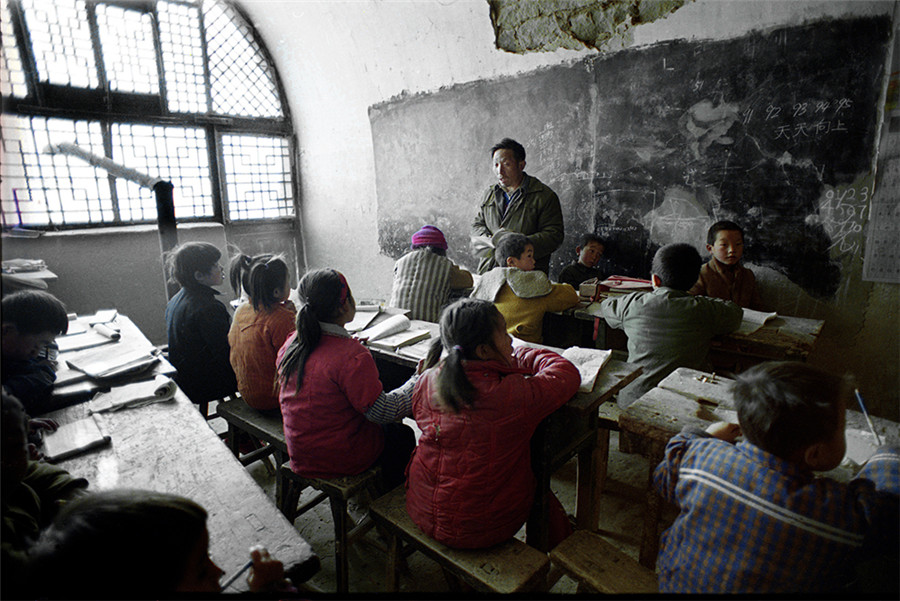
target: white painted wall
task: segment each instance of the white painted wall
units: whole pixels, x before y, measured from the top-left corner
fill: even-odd
[[[373,145],[367,110],[370,106],[401,94],[434,91],[446,86],[526,72],[544,66],[577,60],[590,52],[560,51],[519,56],[495,49],[487,2],[480,0],[346,1],[342,0],[243,0],[243,4],[269,46],[283,79],[299,136],[303,226],[309,267],[333,267],[345,272],[357,297],[388,297],[393,260],[379,254]],[[830,369],[848,369],[855,372],[889,417],[898,415],[898,286],[862,283],[858,273],[848,273],[834,302],[818,302],[771,269],[758,272],[775,308],[789,314],[826,319],[826,327],[811,360]],[[752,31],[833,17],[894,14],[895,1],[779,0],[696,0],[663,20],[634,28],[615,44],[619,47],[641,46],[671,39],[726,39]],[[438,152],[420,158],[421,178],[448,178]]]

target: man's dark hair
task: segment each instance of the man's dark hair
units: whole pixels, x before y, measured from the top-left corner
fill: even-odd
[[[718,232],[723,231],[739,231],[743,240],[744,234],[743,229],[734,222],[726,220],[722,220],[715,223],[709,228],[707,236],[707,244],[711,245],[715,244]]]
[[[677,243],[664,246],[657,251],[652,262],[652,273],[658,276],[662,286],[684,291],[690,289],[698,279],[702,263],[700,255],[696,248],[688,244],[682,243]]]
[[[14,324],[19,333],[27,335],[40,334],[44,332],[52,332],[56,335],[66,334],[68,327],[68,317],[64,304],[51,293],[41,290],[21,290],[3,297],[0,317],[3,323],[10,323]]]
[[[510,138],[504,138],[491,148],[491,158],[497,150],[504,149],[508,149],[513,151],[514,156],[517,161],[525,161],[526,157],[526,153],[524,147],[516,141]]]
[[[533,244],[529,238],[523,234],[512,232],[505,235],[498,241],[495,252],[495,259],[501,267],[507,267],[507,259],[511,257],[516,259],[520,258],[528,246]]]
[[[783,459],[790,460],[797,452],[814,444],[828,440],[840,425],[840,411],[845,410],[840,399],[848,400],[854,387],[852,378],[831,373],[802,362],[766,362],[752,367],[738,375],[732,388],[741,429],[747,440],[756,446]]]
[[[605,248],[606,247],[606,243],[603,238],[596,234],[592,233],[586,233],[581,237],[580,247],[583,248],[591,242],[597,243],[601,245]]]

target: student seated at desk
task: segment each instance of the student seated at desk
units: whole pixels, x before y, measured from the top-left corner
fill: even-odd
[[[214,297],[220,293],[212,287],[221,285],[224,280],[224,270],[218,262],[222,254],[214,245],[204,242],[187,242],[169,253],[167,263],[171,279],[181,285],[181,290],[170,299],[165,312],[168,342],[168,360],[178,370],[174,380],[194,404],[200,404],[226,397],[237,391],[237,383],[229,358],[228,334],[231,324],[231,318],[225,305]]]
[[[581,382],[578,370],[567,360],[550,350],[525,347],[513,349],[503,316],[491,302],[475,299],[462,299],[449,306],[441,316],[440,339],[434,343],[424,366],[434,366],[443,349],[447,354],[438,366],[424,372],[413,393],[413,414],[422,433],[408,468],[407,511],[414,522],[429,536],[448,546],[462,548],[485,548],[512,538],[525,522],[531,510],[536,484],[530,457],[531,438],[540,422],[575,395]],[[572,532],[562,504],[550,493],[550,547],[555,546]]]
[[[289,269],[282,256],[262,255],[251,257],[241,254],[233,259],[230,271],[230,281],[235,293],[245,292],[249,300],[237,308],[228,336],[230,351],[230,361],[237,380],[237,387],[243,400],[252,408],[264,411],[277,411],[280,407],[275,387],[276,367],[276,355],[289,335],[295,330],[296,308],[288,299],[291,291]]]
[[[850,594],[856,563],[866,555],[887,554],[897,557],[900,504],[900,447],[880,447],[849,484],[813,474],[839,466],[846,450],[845,429],[846,410],[854,388],[851,380],[799,362],[774,362],[757,365],[738,376],[732,388],[740,426],[719,421],[705,431],[688,427],[669,441],[664,459],[654,472],[654,484],[664,498],[678,505],[681,514],[663,534],[658,562],[660,593],[715,594]],[[897,594],[896,566],[894,562],[893,595]],[[733,445],[741,432],[746,440]]]
[[[472,297],[493,302],[505,319],[508,333],[527,342],[541,343],[543,339],[542,327],[544,314],[548,311],[560,311],[576,306],[580,300],[577,292],[570,284],[552,284],[544,272],[535,270],[534,248],[527,236],[517,233],[508,233],[499,240],[495,252],[495,257],[504,267],[497,267],[483,275],[472,293]]]
[[[48,355],[48,348],[54,345],[55,338],[68,331],[68,319],[65,307],[61,301],[48,292],[37,290],[21,290],[2,298],[0,334],[2,385],[11,394],[19,398],[29,415],[38,415],[56,409],[52,404],[52,393],[56,375],[55,365]]]
[[[702,266],[698,280],[688,292],[693,295],[701,295],[733,301],[740,306],[756,310],[763,310],[754,273],[740,263],[743,254],[744,244],[743,230],[734,222],[725,220],[714,223],[708,230],[706,249],[712,256],[709,262]]]
[[[3,577],[2,582],[2,598],[9,599],[33,597],[32,584],[24,575],[31,547],[44,529],[48,527],[62,506],[84,492],[88,485],[86,479],[73,477],[63,469],[40,461],[30,460],[26,444],[26,427],[27,417],[21,404],[15,397],[3,391],[0,395],[2,402],[2,413],[0,421],[2,428],[2,486],[0,490],[0,512],[2,516],[2,528],[1,532]]]
[[[415,436],[411,428],[398,422],[409,415],[412,392],[417,375],[392,392],[384,392],[375,361],[368,349],[350,336],[343,326],[354,318],[357,306],[344,276],[332,269],[309,271],[301,280],[297,290],[301,301],[296,320],[297,330],[290,335],[278,354],[279,399],[284,423],[284,431],[292,470],[302,477],[329,478],[360,474],[376,464],[380,465],[386,492],[405,481],[404,471],[415,443]]]
[[[582,236],[581,244],[576,247],[577,260],[564,268],[559,275],[558,281],[573,286],[577,291],[581,283],[589,279],[596,278],[602,281],[606,275],[598,267],[605,251],[605,243],[602,238],[592,233],[587,233]]]
[[[448,301],[451,291],[471,288],[473,284],[472,274],[459,267],[446,257],[448,245],[442,231],[433,225],[425,225],[411,237],[411,251],[395,262],[391,296],[388,305],[409,310],[408,318],[434,322],[438,321],[442,309]]]
[[[29,570],[35,596],[75,598],[171,598],[174,594],[219,593],[223,572],[209,557],[209,533],[206,526],[207,511],[186,497],[152,491],[117,489],[87,495],[69,504],[43,534],[33,550]],[[250,591],[297,592],[284,578],[283,564],[271,557],[264,547],[253,547],[248,554],[253,562],[248,579]]]
[[[652,262],[652,292],[634,292],[623,296],[605,299],[600,303],[600,314],[610,327],[624,330],[628,338],[628,362],[640,365],[644,372],[618,394],[618,404],[623,408],[627,407],[678,367],[705,368],[711,339],[716,335],[728,333],[741,325],[743,311],[739,306],[731,302],[688,294],[687,289],[696,281],[702,260],[696,249],[688,244],[676,243],[659,248]]]

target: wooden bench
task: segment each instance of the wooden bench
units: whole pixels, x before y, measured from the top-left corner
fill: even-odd
[[[350,527],[352,520],[347,512],[347,501],[365,490],[369,491],[373,499],[377,495],[376,487],[380,477],[380,467],[375,466],[358,475],[341,477],[331,479],[302,477],[292,471],[289,462],[280,466],[279,473],[283,483],[282,494],[277,505],[290,522],[328,498],[334,525],[335,562],[337,586],[337,593],[349,593],[349,577],[348,554],[349,546],[358,538],[371,529],[374,524],[371,519],[364,519]],[[322,492],[309,501],[298,507],[300,496],[303,490],[310,487]]]
[[[549,557],[516,538],[484,550],[453,549],[430,538],[417,527],[407,513],[405,503],[405,486],[400,486],[373,502],[370,507],[370,514],[377,525],[388,534],[389,557],[386,586],[389,592],[398,592],[400,565],[405,554],[403,547],[404,542],[413,550],[419,550],[440,565],[451,589],[457,591],[461,590],[460,580],[480,591],[503,594],[527,591],[546,590],[549,567]]]
[[[577,530],[551,551],[550,556],[552,562],[579,583],[579,592],[586,588],[593,592],[604,594],[658,593],[658,582],[656,574],[619,550],[597,534],[584,530]]]
[[[276,476],[276,504],[280,506],[279,500],[283,493],[283,480],[278,470],[273,469],[269,466],[267,458],[273,455],[277,466],[288,460],[288,453],[283,430],[283,423],[280,413],[263,413],[250,407],[241,399],[219,402],[216,408],[216,415],[228,422],[228,444],[233,454],[238,458],[242,465],[246,466],[258,460],[266,460],[267,469]],[[261,441],[266,444],[241,456],[239,448],[239,435],[242,431],[247,434],[254,440]]]

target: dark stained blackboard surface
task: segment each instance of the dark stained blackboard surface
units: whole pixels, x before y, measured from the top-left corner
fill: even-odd
[[[573,260],[580,235],[590,230],[608,239],[608,269],[618,274],[648,277],[652,256],[662,244],[683,240],[703,248],[707,226],[718,219],[733,219],[746,230],[745,261],[775,268],[815,297],[829,298],[838,290],[843,262],[833,225],[835,189],[852,186],[869,174],[877,136],[878,108],[890,30],[889,17],[826,21],[754,34],[726,41],[676,41],[594,57],[512,78],[459,85],[433,93],[395,99],[370,108],[376,165],[379,241],[383,253],[396,258],[407,250],[411,234],[426,222],[439,226],[448,237],[451,258],[470,269],[477,265],[469,247],[469,230],[483,190],[493,182],[488,149],[506,135],[522,142],[528,152],[526,171],[549,185],[561,196],[567,239],[552,259],[551,277]]]

